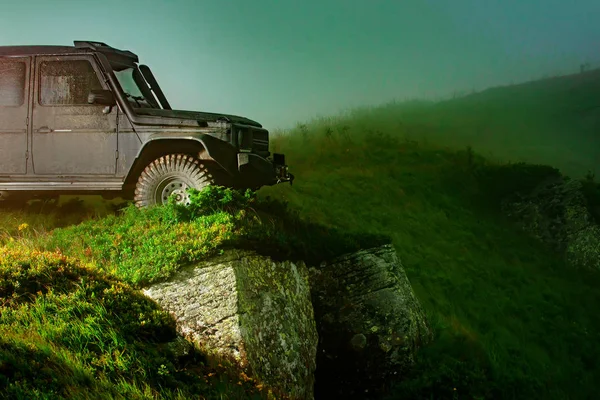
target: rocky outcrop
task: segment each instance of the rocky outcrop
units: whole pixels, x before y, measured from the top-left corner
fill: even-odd
[[[432,335],[421,307],[392,245],[385,246],[362,251],[337,258],[316,268],[310,268],[310,282],[320,343],[317,359],[317,378],[315,390],[319,398],[369,399],[391,378],[400,378],[413,364],[415,351],[423,344],[431,340]]]
[[[354,398],[367,399],[377,395],[390,378],[400,378],[413,365],[415,353],[420,346],[431,340],[432,335],[421,307],[392,245],[386,245],[335,258],[316,267],[309,268],[302,262],[276,261],[249,251],[231,250],[222,255],[181,270],[168,281],[145,288],[144,293],[173,315],[179,333],[215,362],[226,361],[271,390],[277,399]],[[174,352],[185,354],[188,350],[183,340],[173,344]]]
[[[502,208],[505,214],[514,220],[526,231],[556,251],[565,255],[568,264],[574,267],[595,270],[600,270],[600,228],[595,222],[587,207],[587,203],[582,191],[582,183],[576,180],[572,180],[567,177],[559,177],[539,184],[531,193],[517,193],[503,201]]]
[[[309,288],[307,267],[301,262],[278,262],[251,252],[231,250],[222,255],[189,267],[179,272],[168,281],[146,288],[143,292],[172,314],[176,320],[179,332],[212,359],[229,362],[273,392],[276,398],[313,399],[313,392],[317,345],[318,340]]]

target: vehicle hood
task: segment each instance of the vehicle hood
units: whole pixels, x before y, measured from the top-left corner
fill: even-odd
[[[169,110],[146,108],[137,108],[135,111],[137,115],[144,116],[180,119],[181,119],[211,122],[222,121],[222,120],[233,123],[239,123],[258,127],[262,127],[261,124],[253,120],[243,117],[234,115],[215,113],[180,110]]]

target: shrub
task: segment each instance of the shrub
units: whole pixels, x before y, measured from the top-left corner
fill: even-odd
[[[482,190],[480,191],[486,194],[486,197],[499,205],[502,200],[519,194],[523,195],[529,193],[541,183],[547,180],[560,179],[561,175],[559,170],[550,166],[521,163],[513,163],[515,164],[497,165],[487,165],[476,170],[476,177]]]

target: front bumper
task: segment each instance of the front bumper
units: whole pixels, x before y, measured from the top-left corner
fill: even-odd
[[[285,161],[285,154],[273,153],[273,164],[277,181],[276,183],[290,182],[290,186],[293,183],[294,177],[293,175],[289,173],[288,167]]]
[[[285,155],[274,152],[272,160],[253,153],[242,152],[237,154],[238,169],[243,186],[252,187],[268,186],[286,182],[293,183],[294,177],[289,171],[288,167],[285,163]]]

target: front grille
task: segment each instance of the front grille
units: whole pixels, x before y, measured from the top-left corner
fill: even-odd
[[[269,152],[269,132],[266,130],[253,130],[252,135],[252,150],[257,153],[260,154],[264,153],[265,154]]]
[[[232,143],[241,151],[250,151],[265,157],[269,156],[269,132],[264,129],[256,128],[245,126],[236,126],[233,130]]]
[[[252,148],[252,142],[253,132],[248,129],[238,130],[238,145],[241,150],[251,150]]]

